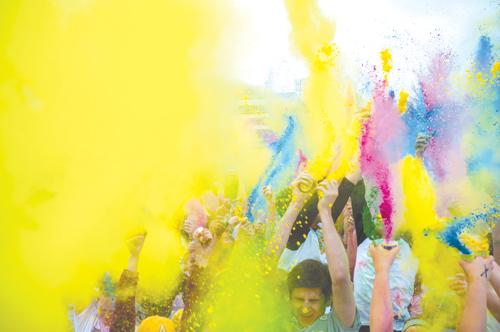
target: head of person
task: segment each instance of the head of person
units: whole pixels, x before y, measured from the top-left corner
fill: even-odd
[[[302,327],[306,327],[310,325],[324,313],[325,309],[331,302],[332,284],[330,274],[326,265],[316,260],[309,259],[303,261],[298,264],[289,272],[287,280],[288,287],[291,304],[294,315]]]
[[[138,328],[137,327],[137,332],[176,332],[176,327],[172,320],[164,317],[158,316],[150,316],[142,321]]]

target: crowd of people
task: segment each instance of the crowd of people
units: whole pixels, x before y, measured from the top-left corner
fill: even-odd
[[[392,242],[386,242],[372,230],[367,232],[370,222],[378,216],[371,216],[363,179],[359,170],[347,175],[339,182],[327,179],[318,181],[302,169],[286,190],[275,194],[270,186],[265,186],[262,191],[267,207],[252,223],[247,219],[244,201],[213,194],[186,202],[181,232],[187,248],[178,285],[171,293],[156,300],[137,299],[138,274],[137,269],[142,246],[147,239],[147,234],[138,234],[127,242],[130,253],[128,265],[115,286],[103,287],[100,298],[82,312],[72,314],[73,325],[76,332],[217,331],[200,313],[209,289],[236,247],[250,243],[255,244],[264,269],[281,271],[282,283],[287,290],[275,296],[284,296],[289,304],[290,323],[279,331],[368,331],[377,332],[400,331],[428,331],[432,329],[421,305],[426,291],[419,277],[418,262],[412,253],[412,234],[396,233]],[[464,299],[456,321],[447,322],[448,331],[500,331],[500,232],[494,228],[490,243],[490,256],[483,257],[477,256],[464,257],[460,263],[463,272],[450,279],[449,288]],[[422,150],[426,145],[418,140],[416,158],[422,158]],[[247,331],[254,331],[250,325]]]

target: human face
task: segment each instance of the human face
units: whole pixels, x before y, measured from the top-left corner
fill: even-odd
[[[305,327],[309,326],[324,313],[325,307],[324,299],[321,293],[320,288],[294,288],[291,294],[291,300],[292,304],[293,312],[299,323],[301,327]]]

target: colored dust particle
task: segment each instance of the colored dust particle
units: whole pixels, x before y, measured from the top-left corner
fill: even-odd
[[[331,179],[339,180],[351,170],[353,160],[357,153],[357,132],[360,126],[355,114],[356,107],[354,95],[348,89],[349,83],[342,78],[341,71],[336,62],[340,55],[334,42],[335,32],[335,23],[324,15],[315,1],[305,0],[286,0],[285,3],[289,20],[292,26],[291,36],[292,46],[299,56],[304,59],[310,71],[309,75],[306,79],[303,91],[306,114],[302,119],[303,133],[308,137],[305,146],[310,161],[307,168],[316,180]],[[331,166],[335,159],[335,167]]]
[[[500,70],[500,61],[498,61],[494,63],[491,69],[491,73],[492,77],[496,78],[499,74]]]
[[[382,68],[384,73],[387,74],[391,71],[393,65],[392,62],[392,55],[389,50],[390,49],[384,49],[384,50],[380,52],[380,56],[382,63]]]
[[[446,225],[445,221],[437,215],[435,208],[438,197],[433,185],[432,180],[426,170],[422,161],[407,155],[401,162],[400,166],[403,191],[404,195],[404,215],[405,221],[400,227],[399,232],[410,232],[412,240],[412,251],[419,262],[419,268],[422,284],[426,289],[426,294],[423,299],[423,311],[422,319],[426,320],[433,327],[432,331],[440,331],[456,318],[454,310],[457,303],[454,295],[449,292],[447,285],[450,277],[457,273],[459,257],[452,248],[441,242],[433,234],[442,230]]]
[[[473,213],[468,216],[457,218],[451,221],[447,227],[443,230],[439,236],[443,242],[456,249],[462,254],[468,255],[473,254],[479,256],[489,256],[489,247],[488,236],[498,219],[498,210],[495,208],[489,208],[486,212],[478,213]]]
[[[375,81],[375,88],[373,92],[373,108],[371,116],[364,125],[360,141],[360,162],[361,170],[367,181],[372,183],[378,188],[380,195],[380,201],[378,207],[383,222],[384,239],[389,243],[392,239],[394,228],[394,224],[395,202],[393,197],[394,177],[393,169],[392,165],[400,158],[403,150],[403,138],[407,129],[404,125],[397,107],[393,94],[387,90],[387,79]]]
[[[398,108],[401,113],[405,113],[407,109],[407,105],[409,93],[404,91],[401,91],[399,95],[398,106]]]
[[[474,253],[479,256],[485,256],[488,254],[489,250],[489,246],[488,239],[485,237],[481,238],[480,235],[471,234],[465,233],[463,233],[459,235],[459,239],[464,245],[466,247],[473,253]]]
[[[332,19],[344,15],[328,9],[328,1],[286,0],[279,6],[266,2],[238,1],[244,6],[280,7],[283,20],[273,18],[270,25],[259,12],[257,30],[251,32],[249,15],[231,0],[194,1],[176,0],[70,0],[0,1],[0,250],[3,267],[0,277],[0,331],[152,332],[229,331],[297,331],[293,310],[308,315],[310,308],[293,309],[287,282],[310,283],[307,274],[289,279],[281,261],[290,256],[290,266],[310,257],[327,263],[334,256],[348,257],[350,269],[340,279],[358,271],[359,239],[407,242],[418,263],[418,284],[392,303],[422,296],[421,318],[436,332],[457,327],[464,300],[449,290],[449,278],[461,273],[460,256],[485,257],[499,244],[491,241],[499,216],[500,165],[498,115],[500,97],[497,35],[487,22],[471,28],[444,29],[439,45],[418,41],[428,34],[425,26],[415,25],[417,38],[411,37],[412,27],[388,27],[373,39],[368,20]],[[346,249],[327,256],[325,225],[319,222],[327,210],[317,184],[324,180],[335,180],[339,186],[329,195],[332,212],[344,198],[348,203],[333,220]],[[452,46],[458,38],[444,30],[468,31],[467,41],[477,40],[476,49]],[[133,311],[123,328],[111,329],[109,319]],[[270,61],[243,66],[251,50]],[[355,22],[366,37],[361,37],[343,23]],[[293,181],[307,171],[313,180],[297,184]],[[258,43],[269,34],[274,40],[264,48]],[[328,263],[334,274],[345,264]],[[400,261],[397,266],[406,272],[410,262]],[[434,19],[439,10],[428,13],[433,22],[450,21]],[[409,39],[394,32],[408,29]],[[282,69],[269,64],[279,58]],[[286,53],[272,49],[286,44]],[[405,307],[397,317],[410,316]],[[275,38],[274,31],[287,31]]]

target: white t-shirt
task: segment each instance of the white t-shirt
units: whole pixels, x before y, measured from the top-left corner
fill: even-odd
[[[413,255],[407,242],[402,239],[397,241],[400,247],[400,251],[393,264],[390,271],[389,281],[392,298],[394,316],[393,325],[395,330],[401,331],[405,322],[410,316],[408,308],[413,296],[415,279],[418,267],[418,263],[416,259]],[[368,251],[372,241],[367,238],[358,246],[356,260],[356,264],[354,274],[354,296],[357,308],[358,308],[362,325],[369,325],[370,317],[370,310],[373,284],[375,276],[373,261]],[[377,240],[377,245],[382,240]]]
[[[315,230],[311,229],[308,234],[305,241],[303,242],[297,250],[292,250],[285,248],[279,260],[277,267],[288,272],[296,265],[304,260],[309,259],[313,259],[321,262],[327,265],[326,254],[321,252],[320,240]]]

